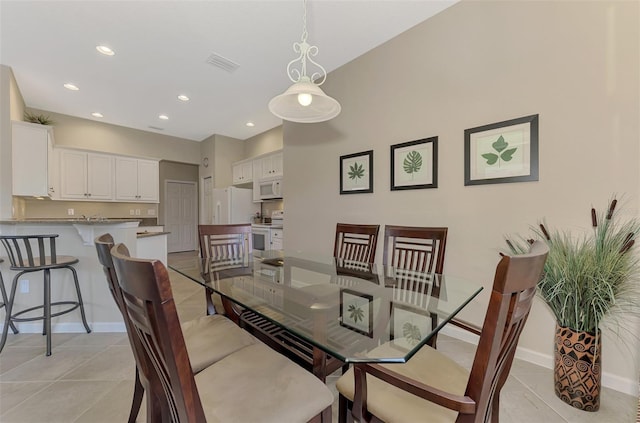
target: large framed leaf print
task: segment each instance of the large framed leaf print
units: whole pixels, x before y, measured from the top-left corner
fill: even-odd
[[[468,129],[464,131],[465,137],[464,156],[465,164],[465,185],[472,185],[536,181],[538,180],[538,114]]]
[[[340,157],[340,194],[373,193],[373,150],[346,155]]]
[[[437,168],[438,136],[394,145],[390,146],[391,152],[390,157],[391,187],[391,191],[432,188],[437,188]]]

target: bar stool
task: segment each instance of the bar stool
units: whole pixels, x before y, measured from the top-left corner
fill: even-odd
[[[0,293],[2,302],[0,302],[0,308],[6,307],[7,302],[8,303],[6,291],[3,278],[1,271],[0,272]],[[13,322],[10,322],[10,326],[14,334],[18,333],[18,331]],[[0,260],[0,264],[4,262],[4,261],[1,257]]]
[[[55,239],[59,236],[55,234],[48,234],[46,235],[18,235],[14,236],[0,235],[0,242],[4,245],[11,265],[10,269],[18,272],[13,279],[10,295],[5,305],[6,309],[5,323],[0,344],[0,353],[5,345],[9,327],[14,328],[13,322],[21,322],[43,320],[43,335],[46,335],[46,355],[51,356],[51,318],[65,314],[79,308],[81,313],[82,320],[87,333],[91,332],[86,320],[81,294],[76,271],[72,265],[78,263],[78,259],[71,256],[58,256],[56,252]],[[39,271],[44,271],[44,298],[43,305],[28,308],[13,314],[12,311],[19,278],[24,274]],[[66,269],[71,270],[76,288],[77,301],[65,301],[51,302],[51,294],[50,273],[52,269]],[[38,309],[43,309],[43,315],[34,317],[18,317],[24,314]],[[52,313],[51,306],[69,305],[68,309]]]

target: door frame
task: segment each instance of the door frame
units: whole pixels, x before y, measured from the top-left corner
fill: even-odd
[[[196,243],[194,247],[194,251],[199,249],[198,248],[197,238],[199,220],[200,216],[199,207],[199,198],[198,194],[199,190],[198,181],[190,181],[170,179],[165,179],[164,182],[164,205],[163,203],[164,223],[166,227],[168,212],[168,200],[168,183],[177,183],[193,185],[195,188],[196,195],[194,197],[194,209],[196,214],[195,219],[195,223],[193,229],[195,235]]]

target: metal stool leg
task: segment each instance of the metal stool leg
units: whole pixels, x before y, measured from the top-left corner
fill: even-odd
[[[78,301],[81,314],[82,321],[87,333],[91,333],[91,330],[87,323],[84,308],[83,302],[80,289],[76,269],[72,266],[65,266],[72,271],[75,285],[77,294]]]
[[[50,278],[50,269],[45,269],[44,272],[44,331],[46,335],[46,356],[51,356],[51,301]]]
[[[0,308],[5,307],[5,311],[7,310],[6,308],[8,303],[8,299],[4,283],[3,277],[1,271],[0,274],[0,294],[2,297],[2,304],[0,304]],[[19,332],[17,328],[11,320],[9,318],[9,324],[14,334],[20,333]]]
[[[10,295],[9,300],[5,305],[6,316],[5,317],[5,324],[3,330],[2,337],[0,340],[0,352],[1,352],[6,342],[8,332],[11,322],[11,314],[17,286],[19,276],[24,272],[22,272],[17,274],[14,278],[12,282],[11,294]]]

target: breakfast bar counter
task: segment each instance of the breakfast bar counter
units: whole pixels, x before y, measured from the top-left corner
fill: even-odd
[[[74,267],[76,268],[88,322],[94,332],[125,332],[124,324],[109,291],[102,268],[99,264],[94,243],[95,237],[105,233],[111,233],[116,243],[125,243],[134,257],[138,255],[138,236],[140,219],[50,219],[36,218],[34,219],[10,219],[0,220],[0,235],[57,234],[56,246],[59,254],[75,256],[80,260]],[[29,282],[18,285],[23,289],[16,295],[15,303],[18,308],[22,309],[41,304],[44,293],[41,275],[27,274],[21,275],[20,280]],[[54,318],[52,324],[52,332],[85,332],[79,313],[74,312]],[[73,297],[76,293],[63,291],[73,286],[70,272],[57,272],[52,280],[52,301]],[[17,324],[19,330],[24,333],[42,333],[42,322],[22,322]],[[17,272],[10,271],[8,260],[4,261],[1,268],[5,283],[9,284]],[[6,257],[6,251],[0,246],[0,257]],[[4,311],[0,309],[0,318],[4,318]]]

